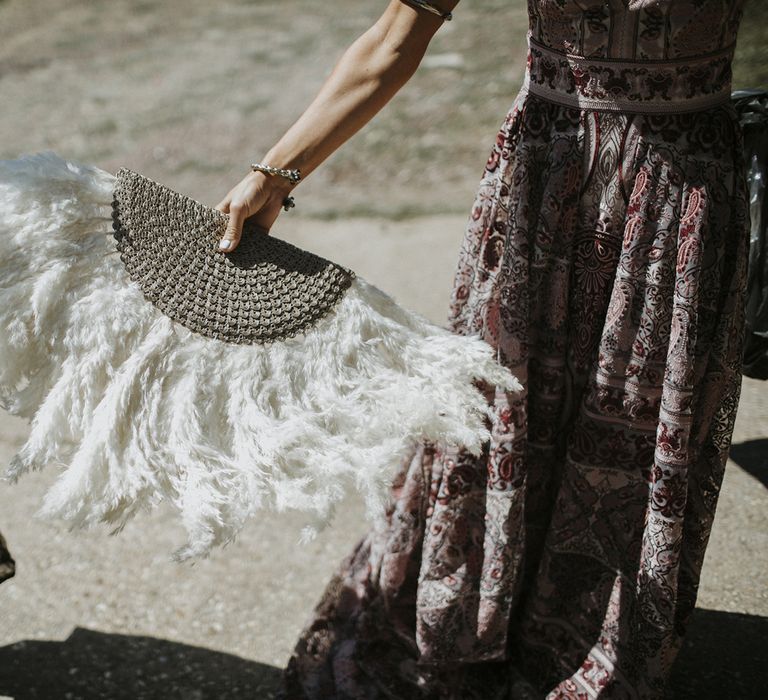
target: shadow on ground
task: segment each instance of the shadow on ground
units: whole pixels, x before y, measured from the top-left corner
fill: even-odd
[[[684,645],[680,652],[672,673],[672,684],[675,700],[686,700],[695,698],[699,700],[748,700],[768,697],[768,666],[766,662],[766,640],[768,636],[768,619],[759,616],[702,609],[695,609]]]
[[[181,700],[268,700],[278,688],[281,671],[277,668],[228,654],[156,638],[103,633],[77,627],[64,642],[42,641],[22,641],[0,648],[0,696],[9,696],[15,700],[94,700],[98,699],[119,700]]]
[[[0,648],[0,694],[19,700],[93,700],[97,699],[166,700],[268,700],[278,688],[281,671],[276,668],[227,654],[155,638],[110,634],[78,628],[64,642],[24,641]],[[671,678],[676,700],[710,700],[763,698],[768,687],[768,667],[764,659],[765,641],[768,637],[768,619],[752,615],[697,609]]]
[[[768,487],[768,438],[760,438],[732,445],[728,456],[746,472],[761,482],[764,486]]]

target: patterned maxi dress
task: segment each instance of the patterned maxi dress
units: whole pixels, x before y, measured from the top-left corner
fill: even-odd
[[[481,460],[458,450],[442,453],[425,442],[406,460],[396,478],[385,527],[371,530],[340,564],[302,632],[284,674],[285,699],[350,699],[653,698],[666,696],[669,672],[691,616],[740,396],[749,213],[739,128],[730,100],[730,67],[744,0],[529,0],[528,60],[524,82],[492,146],[469,218],[455,276],[449,319],[455,333],[481,333],[526,386],[522,395],[487,391],[496,408],[491,440]]]

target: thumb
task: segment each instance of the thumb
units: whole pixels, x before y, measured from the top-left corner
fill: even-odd
[[[242,204],[230,204],[229,211],[229,221],[225,232],[218,244],[218,250],[224,252],[231,252],[238,246],[242,233],[243,223],[246,217],[246,211]]]

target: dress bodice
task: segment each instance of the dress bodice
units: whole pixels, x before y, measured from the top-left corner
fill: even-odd
[[[663,60],[702,56],[731,47],[735,42],[745,0],[528,0],[529,25],[532,38],[546,46],[566,53],[589,57],[622,59],[626,61]]]
[[[528,0],[529,29],[528,33],[529,51],[525,82],[526,90],[553,101],[588,109],[652,113],[705,109],[725,101],[730,97],[732,59],[745,0]]]

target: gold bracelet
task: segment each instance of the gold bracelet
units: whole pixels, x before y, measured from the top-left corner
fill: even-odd
[[[426,10],[441,17],[445,21],[451,21],[453,16],[451,12],[444,12],[425,0],[402,0],[415,6]]]

